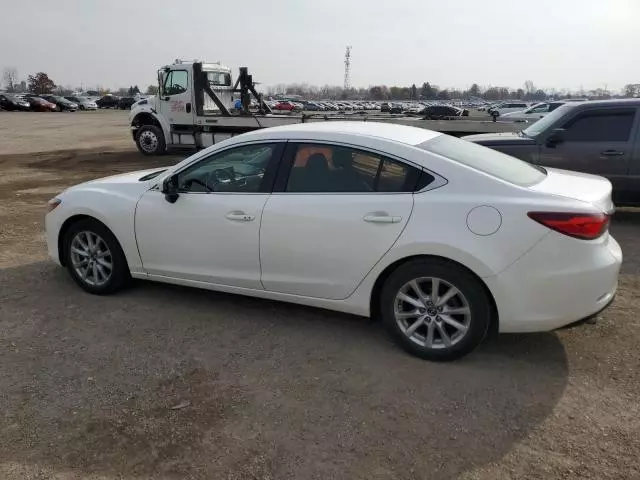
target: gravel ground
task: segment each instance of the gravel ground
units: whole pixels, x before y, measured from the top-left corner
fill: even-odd
[[[82,293],[61,269],[47,261],[41,230],[45,201],[66,186],[103,175],[175,162],[178,157],[144,158],[134,152],[101,154],[69,153],[0,156],[0,479],[449,479],[640,479],[639,318],[640,249],[636,240],[640,227],[640,214],[630,211],[619,212],[612,228],[626,255],[618,299],[596,325],[543,334],[499,336],[462,361],[449,364],[428,363],[407,355],[389,341],[378,323],[332,312],[236,296],[142,282],[116,296],[98,297]]]

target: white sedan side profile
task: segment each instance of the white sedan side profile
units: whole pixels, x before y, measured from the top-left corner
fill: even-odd
[[[48,252],[84,290],[96,294],[112,293],[126,286],[132,277],[297,303],[382,319],[392,337],[410,353],[431,360],[454,360],[472,351],[492,328],[502,332],[532,332],[556,329],[598,314],[613,300],[623,253],[607,229],[613,208],[610,182],[600,177],[539,167],[475,144],[424,129],[371,122],[322,122],[264,129],[233,137],[198,153],[168,169],[118,175],[73,186],[50,201],[46,222]]]

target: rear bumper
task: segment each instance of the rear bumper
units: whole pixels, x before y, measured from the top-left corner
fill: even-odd
[[[501,332],[533,332],[554,330],[590,318],[604,310],[613,300],[617,291],[619,270],[622,262],[622,252],[617,242],[610,235],[593,242],[578,241],[551,231],[539,244],[503,272],[485,280],[495,299],[498,310]]]
[[[560,329],[566,329],[576,327],[590,322],[595,319],[612,304],[615,299],[616,295],[614,294],[603,308],[596,312],[584,318],[570,324],[560,327]]]

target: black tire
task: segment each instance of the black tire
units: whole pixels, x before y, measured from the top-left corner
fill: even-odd
[[[389,334],[407,352],[424,359],[436,361],[449,361],[458,359],[472,352],[485,338],[490,325],[493,311],[490,300],[480,281],[464,268],[452,262],[438,259],[424,259],[409,262],[400,266],[389,276],[382,289],[379,309],[382,319]],[[416,340],[406,335],[396,319],[395,313],[396,305],[396,296],[404,286],[413,280],[426,277],[434,277],[444,281],[440,284],[446,286],[445,282],[453,286],[461,293],[470,313],[467,321],[465,316],[464,322],[468,323],[465,334],[458,334],[459,330],[455,329],[443,322],[433,308],[429,308],[429,314],[425,311],[419,315],[435,315],[426,319],[422,326],[416,329],[416,334],[421,335],[426,341],[428,324],[432,322],[434,344],[433,348],[418,344]],[[455,333],[448,338],[453,342],[450,346],[444,346],[444,341],[439,331],[440,327]],[[460,316],[448,314],[447,318],[463,323]],[[440,294],[445,297],[446,293],[441,287]],[[438,345],[436,336],[441,339]],[[452,301],[458,300],[456,296]]]
[[[136,133],[136,145],[142,154],[148,156],[155,156],[165,154],[166,146],[164,135],[162,129],[154,125],[142,125]]]
[[[63,240],[63,256],[65,265],[72,278],[81,288],[90,293],[98,295],[104,295],[113,293],[126,287],[130,282],[131,278],[129,269],[126,258],[118,241],[109,229],[101,223],[92,219],[83,219],[71,225],[65,234]],[[72,260],[71,247],[74,239],[80,232],[90,232],[98,236],[105,243],[108,248],[110,255],[103,257],[111,261],[112,268],[110,276],[105,283],[98,285],[91,285],[77,272]]]

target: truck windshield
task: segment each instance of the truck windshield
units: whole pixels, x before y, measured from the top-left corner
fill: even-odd
[[[546,176],[546,172],[543,168],[533,166],[516,158],[486,147],[448,135],[440,135],[416,146],[419,148],[440,155],[453,161],[482,172],[507,182],[523,187],[528,187],[540,183]]]
[[[565,104],[559,107],[548,114],[521,132],[525,135],[529,137],[535,137],[545,130],[551,125],[555,123],[559,118],[563,116],[567,113],[569,109],[573,108],[577,104]]]

